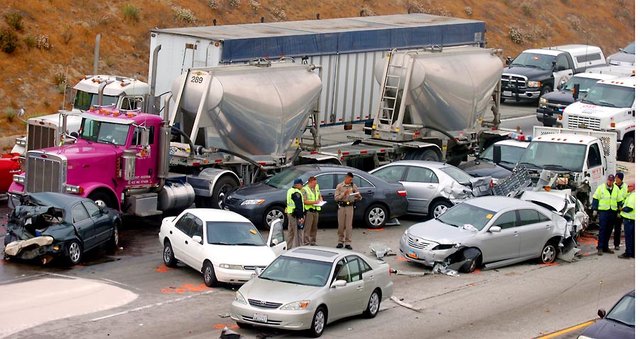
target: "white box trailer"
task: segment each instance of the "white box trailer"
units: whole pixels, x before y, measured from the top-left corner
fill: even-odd
[[[376,62],[384,57],[386,52],[393,49],[402,50],[434,46],[485,45],[485,23],[481,21],[423,14],[401,14],[395,15],[234,25],[161,29],[151,30],[149,74],[156,70],[155,95],[170,92],[172,82],[189,68],[213,66],[229,63],[242,63],[260,58],[267,59],[293,58],[295,62],[319,65],[322,84],[318,122],[322,126],[364,121],[372,119],[379,101],[380,86],[374,78],[374,67]],[[161,45],[156,62],[153,51]]]

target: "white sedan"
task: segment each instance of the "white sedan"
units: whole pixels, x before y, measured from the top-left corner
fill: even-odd
[[[204,283],[210,287],[215,286],[220,282],[241,284],[251,279],[257,268],[262,269],[268,265],[281,253],[287,249],[281,223],[276,223],[271,229],[266,243],[258,230],[248,219],[236,213],[224,210],[195,208],[184,210],[179,216],[163,218],[159,234],[159,240],[163,247],[163,259],[165,266],[174,267],[179,261],[203,273]]]

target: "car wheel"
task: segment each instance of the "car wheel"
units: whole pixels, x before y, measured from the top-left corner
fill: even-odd
[[[555,260],[557,256],[558,251],[556,246],[553,244],[551,240],[550,240],[544,246],[540,256],[540,261],[543,263],[553,263]]]
[[[164,244],[163,253],[163,260],[164,264],[168,267],[175,267],[177,263],[170,241],[166,240]]]
[[[252,327],[252,325],[246,323],[240,322],[236,322],[236,323],[238,327],[243,329],[247,329]]]
[[[68,260],[71,265],[76,265],[80,263],[82,259],[82,247],[79,241],[74,239],[69,242],[67,246],[67,254]]]
[[[100,200],[104,202],[105,203],[107,207],[118,210],[119,209],[118,204],[118,202],[114,200],[111,196],[103,190],[97,190],[92,192],[86,197],[94,201]]]
[[[619,160],[624,161],[635,163],[635,139],[633,135],[629,135],[625,136],[620,147]]]
[[[365,215],[365,223],[368,228],[380,228],[385,226],[388,216],[388,214],[385,207],[379,204],[373,204],[366,210]]]
[[[114,229],[111,237],[108,243],[108,249],[112,251],[116,251],[118,247],[119,243],[119,226],[120,222],[116,221],[115,223],[114,221]]]
[[[269,229],[271,222],[275,220],[283,220],[283,228],[286,228],[287,224],[287,218],[285,218],[285,212],[283,207],[279,206],[270,206],[266,211],[263,218],[263,225],[264,229]]]
[[[470,273],[474,271],[478,268],[480,261],[481,256],[479,250],[470,248],[464,250],[463,255],[465,262],[459,269],[460,272],[465,273]]]
[[[209,208],[224,209],[225,200],[227,195],[236,188],[239,186],[234,179],[228,176],[224,176],[217,181],[213,189],[212,196],[210,197],[196,197],[195,201],[198,208]]]
[[[327,317],[327,313],[324,307],[319,307],[314,314],[309,332],[310,336],[316,338],[321,336],[324,331],[326,324]]]
[[[218,281],[216,277],[215,272],[213,265],[208,260],[204,262],[202,272],[205,285],[209,287],[215,287],[218,285]]]
[[[365,318],[375,318],[379,310],[380,304],[380,293],[376,290],[374,291],[373,291],[370,297],[365,310],[364,313]]]
[[[446,200],[439,200],[432,202],[432,203],[430,207],[429,216],[431,218],[436,218],[438,217],[448,210],[448,208],[454,205],[450,202]]]

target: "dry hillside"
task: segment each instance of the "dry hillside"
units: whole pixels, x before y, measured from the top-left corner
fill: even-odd
[[[93,49],[96,33],[102,36],[99,72],[134,76],[146,81],[149,49],[148,34],[150,28],[210,25],[215,21],[218,25],[293,20],[345,17],[364,15],[378,15],[417,12],[482,20],[487,23],[489,46],[505,49],[504,55],[514,56],[526,48],[568,43],[587,43],[601,46],[607,56],[634,39],[635,5],[633,0],[361,0],[354,1],[336,0],[146,0],[109,1],[70,0],[3,0],[0,11],[0,137],[23,133],[24,124],[14,117],[20,107],[24,107],[28,117],[54,112],[61,108],[65,86],[93,71]]]

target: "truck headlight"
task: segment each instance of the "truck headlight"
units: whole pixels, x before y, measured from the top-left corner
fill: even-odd
[[[541,87],[541,82],[539,81],[528,81],[527,83],[527,87],[537,88]]]
[[[302,301],[298,301],[290,303],[289,303],[281,307],[281,310],[303,310],[307,308],[310,302],[309,300],[300,300]]]
[[[24,185],[25,181],[25,176],[23,175],[13,175],[13,181],[19,184]]]
[[[81,186],[73,185],[69,185],[65,184],[64,187],[64,189],[65,193],[76,194],[81,194],[83,193],[83,189]]]
[[[263,199],[252,199],[248,200],[244,200],[241,204],[242,206],[249,205],[259,205],[263,203],[264,203],[265,200]]]
[[[242,270],[245,268],[241,265],[237,265],[227,264],[222,263],[224,264],[220,264],[219,267],[225,269],[238,270]]]
[[[546,106],[548,102],[549,101],[545,98],[540,98],[539,101],[539,107],[546,107]]]

